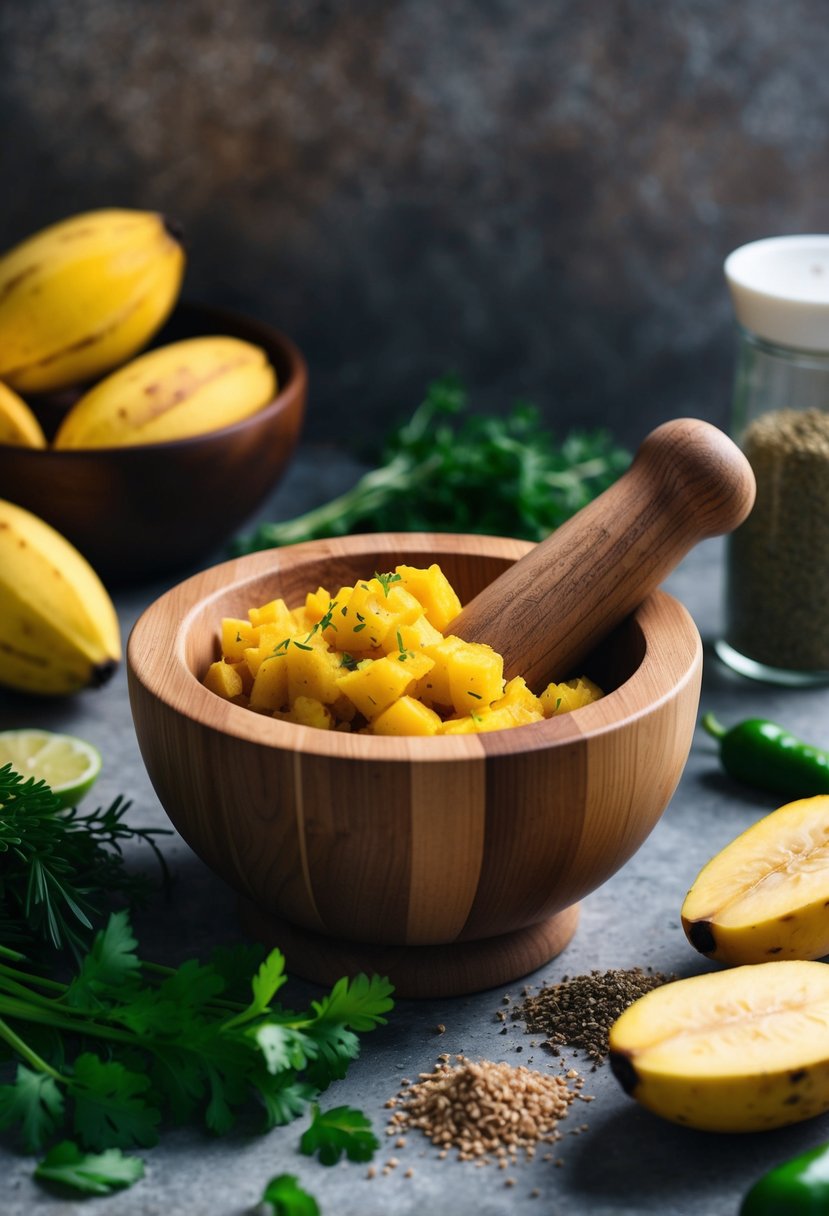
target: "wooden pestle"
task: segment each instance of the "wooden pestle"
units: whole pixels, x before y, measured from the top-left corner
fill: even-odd
[[[755,484],[752,470],[744,454],[722,431],[703,421],[689,418],[670,421],[656,428],[644,439],[629,469],[621,478],[471,600],[451,624],[448,631],[467,640],[487,643],[504,656],[506,679],[522,674],[530,686],[571,676],[589,651],[645,599],[698,541],[734,530],[748,515],[754,502]]]

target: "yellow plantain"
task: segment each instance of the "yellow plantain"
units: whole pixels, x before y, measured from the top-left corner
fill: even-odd
[[[0,381],[0,444],[38,448],[46,448],[46,439],[39,422],[30,408],[12,389]]]
[[[684,901],[681,912],[682,925],[691,944],[703,954],[728,964],[760,963],[774,959],[819,959],[829,952],[829,795],[819,795],[787,804],[753,824],[715,856],[700,872]]]
[[[169,314],[180,288],[185,258],[180,242],[158,213],[113,209],[85,213],[46,228],[0,257],[0,377],[19,392],[47,392],[91,380],[132,357],[143,347]]]
[[[186,340],[145,353],[97,384],[68,411],[55,438],[56,448],[80,448],[144,444],[174,440],[222,428],[250,416],[272,400],[276,392],[276,376],[261,348],[235,338],[217,336]]]
[[[658,988],[633,1003],[616,1021],[610,1030],[610,1060],[613,1072],[627,1093],[656,1114],[689,1127],[716,1132],[746,1132],[766,1130],[806,1119],[829,1111],[829,966],[820,962],[787,960],[745,966],[677,981]]]
[[[117,617],[110,597],[90,565],[67,540],[38,517],[13,504],[0,499],[0,684],[29,693],[60,695],[103,683],[113,672],[121,656],[120,635]]]

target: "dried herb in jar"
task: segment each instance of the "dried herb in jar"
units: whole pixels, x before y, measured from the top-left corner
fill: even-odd
[[[757,484],[756,503],[747,521],[729,538],[726,642],[742,655],[773,668],[795,671],[829,671],[829,614],[825,611],[829,596],[829,414],[817,409],[801,410],[784,409],[765,413],[747,427],[741,444],[754,471]]]

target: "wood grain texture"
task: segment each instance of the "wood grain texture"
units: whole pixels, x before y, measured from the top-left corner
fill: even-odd
[[[199,682],[218,652],[220,620],[278,595],[298,604],[309,587],[346,583],[401,562],[422,566],[437,561],[464,598],[471,598],[531,548],[526,543],[499,538],[385,534],[329,540],[251,555],[207,570],[172,589],[142,615],[128,643],[130,700],[142,755],[162,805],[193,849],[257,908],[265,926],[274,918],[332,944],[313,956],[333,958],[341,942],[349,943],[338,972],[364,949],[364,967],[380,947],[398,957],[410,947],[439,950],[443,994],[512,978],[545,961],[533,951],[551,935],[543,926],[608,878],[640,845],[662,814],[688,756],[698,703],[702,645],[684,607],[657,591],[585,660],[584,669],[607,689],[605,698],[570,715],[485,735],[395,739],[320,731],[275,720],[223,701]],[[413,964],[413,976],[428,973],[426,963]],[[311,962],[303,973],[325,980]],[[456,946],[458,963],[454,981],[451,960]]]
[[[241,422],[216,431],[174,441],[117,448],[78,450],[38,450],[0,444],[0,495],[42,517],[73,543],[107,582],[127,582],[178,569],[213,551],[248,518],[278,481],[295,448],[301,430],[307,394],[307,370],[301,354],[289,339],[269,326],[228,312],[181,304],[156,344],[202,334],[221,333],[245,339],[265,349],[278,374],[279,393],[269,405]],[[59,403],[48,399],[32,402],[48,435],[52,434],[72,398],[63,393]]]
[[[467,639],[487,642],[504,656],[506,677],[523,673],[530,683],[547,681],[555,672],[573,673],[586,654],[656,588],[693,545],[703,539],[733,530],[746,518],[754,502],[754,475],[744,454],[721,430],[697,419],[678,419],[659,426],[643,441],[629,470],[610,488],[562,526],[466,606],[452,625],[452,631]]]
[[[435,999],[456,997],[500,986],[538,969],[565,949],[575,933],[579,918],[579,905],[571,906],[551,918],[517,931],[493,938],[447,945],[381,946],[340,940],[303,931],[282,918],[268,915],[246,900],[240,898],[240,918],[245,931],[268,947],[279,947],[285,955],[289,973],[330,987],[342,976],[361,972],[386,976],[392,980],[397,998]]]

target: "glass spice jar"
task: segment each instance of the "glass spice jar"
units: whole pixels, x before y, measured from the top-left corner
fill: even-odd
[[[738,324],[738,350],[734,387],[732,433],[752,465],[757,483],[757,500],[749,519],[726,540],[725,635],[714,644],[720,659],[741,674],[779,684],[805,685],[829,682],[829,235],[803,235],[758,240],[736,250],[725,261],[725,272]]]

